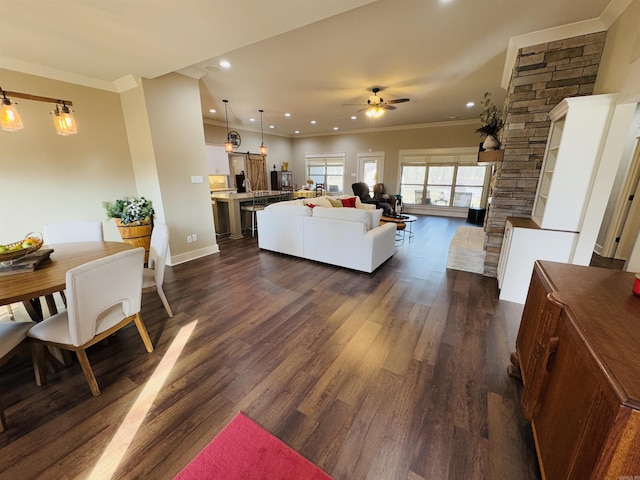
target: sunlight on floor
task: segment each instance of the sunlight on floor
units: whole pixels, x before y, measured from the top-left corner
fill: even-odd
[[[145,418],[159,392],[191,335],[198,321],[196,320],[181,328],[164,356],[120,426],[94,468],[89,478],[93,480],[107,480],[112,477],[126,453],[128,448]]]

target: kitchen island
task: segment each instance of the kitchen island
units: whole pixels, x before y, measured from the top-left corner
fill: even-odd
[[[243,193],[221,192],[211,193],[213,215],[217,234],[230,234],[230,239],[239,239],[243,238],[241,218],[241,203],[252,203],[254,192]],[[279,198],[282,192],[278,191],[268,191],[268,198],[275,199]]]

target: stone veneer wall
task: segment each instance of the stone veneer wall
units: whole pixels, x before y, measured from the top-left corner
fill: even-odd
[[[531,215],[550,125],[548,114],[563,98],[592,94],[604,44],[606,31],[522,48],[518,53],[505,102],[506,117],[501,139],[504,149],[504,160],[497,165],[493,180],[492,199],[485,224],[485,276],[497,277],[497,268],[507,217],[527,217]]]

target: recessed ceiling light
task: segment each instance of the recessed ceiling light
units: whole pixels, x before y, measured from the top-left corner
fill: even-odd
[[[295,134],[299,134],[301,132],[299,130],[295,130],[294,132]]]
[[[214,109],[210,109],[209,112],[213,114],[215,114],[217,111]]]
[[[249,120],[250,122],[254,122],[257,120],[254,118],[250,118]]]
[[[447,118],[449,119],[457,119],[458,117],[456,115],[452,115]]]
[[[286,117],[291,117],[291,113],[288,113],[288,112],[283,115]]]
[[[314,120],[313,120],[309,122],[311,123],[309,124],[316,125],[317,122]]]
[[[339,130],[339,127],[333,127],[334,132],[335,131]]]
[[[357,118],[358,117],[354,115],[354,116],[349,117],[352,119],[350,120],[356,120]]]
[[[227,69],[231,67],[231,63],[229,61],[225,60],[221,60],[219,63],[219,66],[225,69]]]
[[[469,102],[467,102],[466,105],[467,108],[471,108],[471,107],[475,106],[475,103],[471,101]]]
[[[275,127],[275,125],[269,125],[270,130],[271,129],[274,129]]]

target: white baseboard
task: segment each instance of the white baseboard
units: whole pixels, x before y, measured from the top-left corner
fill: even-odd
[[[166,265],[173,266],[180,264],[199,258],[220,252],[218,244],[213,245],[199,249],[190,251],[185,253],[169,257],[169,261]]]

